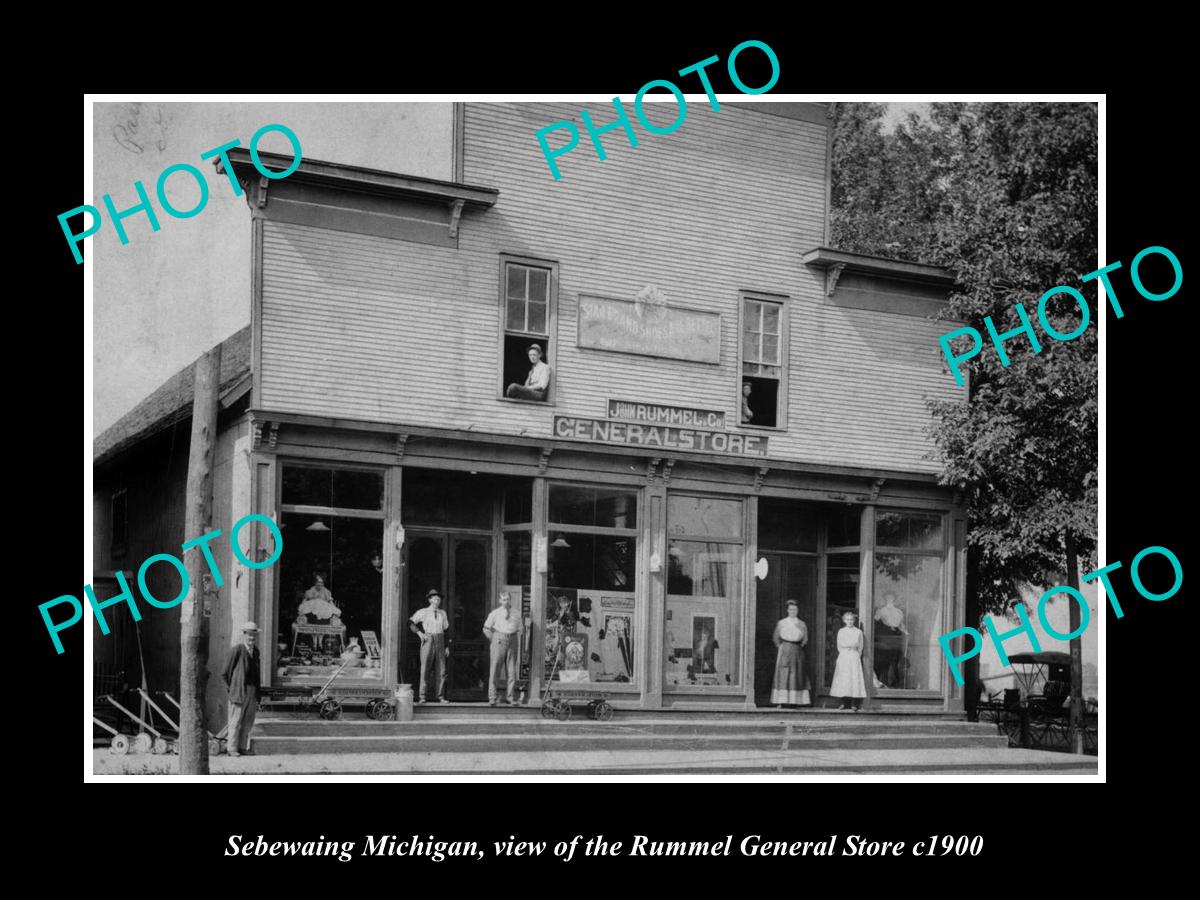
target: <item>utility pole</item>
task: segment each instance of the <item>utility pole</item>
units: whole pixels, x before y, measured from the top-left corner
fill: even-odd
[[[205,608],[205,575],[208,570],[201,548],[197,545],[185,551],[183,560],[188,573],[190,588],[181,607],[181,646],[180,775],[209,774],[208,730],[206,721],[204,697],[207,677],[208,643],[208,619]],[[185,505],[185,542],[203,536],[211,530],[213,497],[212,473],[215,451],[220,374],[221,348],[219,344],[198,359],[194,366],[194,395]]]
[[[1082,635],[1076,635],[1070,642],[1070,682],[1071,686],[1069,722],[1072,753],[1083,754],[1083,730]],[[1080,589],[1078,565],[1074,537],[1068,528],[1065,537],[1067,564],[1067,583],[1076,590]],[[1074,633],[1079,630],[1081,619],[1081,610],[1078,603],[1073,600],[1069,602],[1069,633]]]

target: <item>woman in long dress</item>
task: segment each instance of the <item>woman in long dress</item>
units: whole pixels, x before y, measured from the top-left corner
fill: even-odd
[[[809,685],[805,664],[804,648],[809,640],[806,625],[798,616],[798,603],[790,599],[787,603],[787,616],[776,624],[772,639],[778,649],[771,701],[774,705],[806,706],[811,704]]]
[[[867,695],[861,656],[865,644],[864,633],[856,626],[857,616],[853,611],[846,611],[843,615],[844,626],[838,631],[836,638],[839,653],[836,663],[830,691],[830,696],[842,698],[842,702],[839,708],[859,710],[862,700]]]

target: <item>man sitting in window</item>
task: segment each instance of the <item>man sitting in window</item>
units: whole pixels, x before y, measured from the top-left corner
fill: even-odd
[[[538,401],[545,401],[551,374],[550,366],[541,361],[542,347],[535,342],[527,348],[528,357],[532,366],[523,386],[515,383],[509,384],[506,391],[506,397],[511,398]]]

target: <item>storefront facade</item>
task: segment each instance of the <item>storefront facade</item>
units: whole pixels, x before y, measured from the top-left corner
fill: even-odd
[[[827,698],[843,611],[857,611],[868,642],[864,660],[872,707],[961,708],[961,698],[940,658],[936,637],[964,621],[965,514],[929,457],[925,400],[962,398],[937,356],[935,311],[949,283],[936,269],[825,251],[829,125],[819,104],[734,105],[649,148],[609,147],[610,158],[551,186],[530,135],[551,113],[544,104],[470,104],[458,110],[454,182],[436,182],[306,160],[288,180],[256,178],[245,154],[230,153],[253,217],[255,272],[249,433],[234,456],[232,513],[258,511],[279,521],[285,544],[279,565],[255,573],[230,611],[255,617],[264,633],[264,681],[278,685],[322,684],[350,643],[365,651],[340,677],[348,684],[388,686],[418,681],[418,644],[407,623],[436,587],[451,625],[446,694],[455,702],[486,701],[488,649],[481,626],[503,590],[520,613],[522,689],[533,703],[550,680],[605,689],[625,708],[747,708],[768,704],[775,659],[771,633],[792,599],[809,628],[808,671],[818,706]],[[548,388],[533,400],[510,391],[531,370],[533,344],[551,372]]]

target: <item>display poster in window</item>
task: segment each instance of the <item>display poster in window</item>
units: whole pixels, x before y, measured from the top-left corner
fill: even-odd
[[[503,588],[514,602],[519,597],[519,605],[522,627],[520,634],[519,665],[518,687],[526,687],[530,676],[531,662],[532,631],[531,610],[531,590],[528,586],[507,585]]]
[[[562,682],[575,683],[590,682],[590,676],[588,668],[588,635],[584,632],[577,632],[564,635],[562,643],[562,661],[558,679]]]
[[[545,680],[549,681],[557,678],[564,666],[563,641],[578,630],[580,616],[578,591],[574,588],[549,587],[548,591],[547,618],[545,630],[544,665]]]
[[[368,658],[373,660],[381,658],[381,650],[379,641],[376,632],[369,630],[362,630],[361,635],[364,648],[368,654]]]

